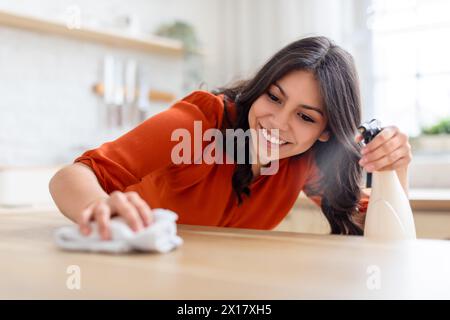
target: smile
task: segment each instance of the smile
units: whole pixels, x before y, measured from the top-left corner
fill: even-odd
[[[259,124],[260,129],[262,133],[262,135],[265,139],[273,144],[279,145],[283,145],[288,143],[288,142],[279,138],[275,136],[270,134],[267,129],[263,127]]]

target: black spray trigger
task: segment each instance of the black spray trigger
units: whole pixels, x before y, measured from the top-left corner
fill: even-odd
[[[365,144],[367,144],[371,141],[372,141],[375,136],[379,134],[382,130],[382,129],[378,120],[377,119],[373,119],[369,121],[362,123],[358,128],[358,130],[361,134],[363,136],[363,140]]]
[[[364,144],[368,144],[377,135],[382,131],[382,129],[378,120],[377,119],[373,119],[371,120],[363,123],[358,127],[358,131],[360,132],[363,137]],[[372,175],[369,171],[367,174],[366,181],[366,186],[367,188],[371,188],[372,182]]]

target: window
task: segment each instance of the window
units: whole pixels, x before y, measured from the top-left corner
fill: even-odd
[[[422,127],[430,125],[442,118],[450,116],[450,0],[405,0],[399,1],[373,0],[367,11],[367,25],[372,32],[373,60],[374,114],[386,124],[396,124],[411,135],[418,135]]]

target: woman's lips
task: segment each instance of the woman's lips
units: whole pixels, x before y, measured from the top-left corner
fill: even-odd
[[[256,129],[259,137],[260,135],[264,140],[268,142],[268,144],[281,147],[288,144],[292,144],[291,143],[278,136],[272,135],[270,132],[271,129],[267,129],[264,127],[259,123],[258,123],[256,127]],[[274,139],[274,142],[270,141],[270,137]],[[280,142],[282,143],[276,143],[275,141]]]
[[[260,142],[264,141],[264,144],[260,143],[259,142],[260,147],[265,145],[267,146],[266,148],[270,150],[278,149],[279,150],[283,149],[292,143],[288,142],[281,144],[273,143],[269,140],[264,137],[263,132],[264,127],[263,127],[259,124],[257,125],[257,129],[258,141]]]

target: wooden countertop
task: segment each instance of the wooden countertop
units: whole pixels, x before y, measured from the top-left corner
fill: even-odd
[[[422,240],[393,243],[372,242],[361,237],[307,235],[294,233],[180,225],[179,234],[185,241],[183,246],[169,254],[142,254],[114,255],[64,252],[55,247],[51,236],[55,228],[71,223],[60,214],[48,211],[31,213],[4,213],[0,215],[0,299],[20,298],[24,299],[37,298],[78,299],[82,298],[171,299],[267,299],[336,298],[340,299],[416,298],[450,298],[450,241]],[[66,287],[67,269],[71,264],[81,267],[81,290],[70,290]],[[379,290],[368,285],[379,274]]]

